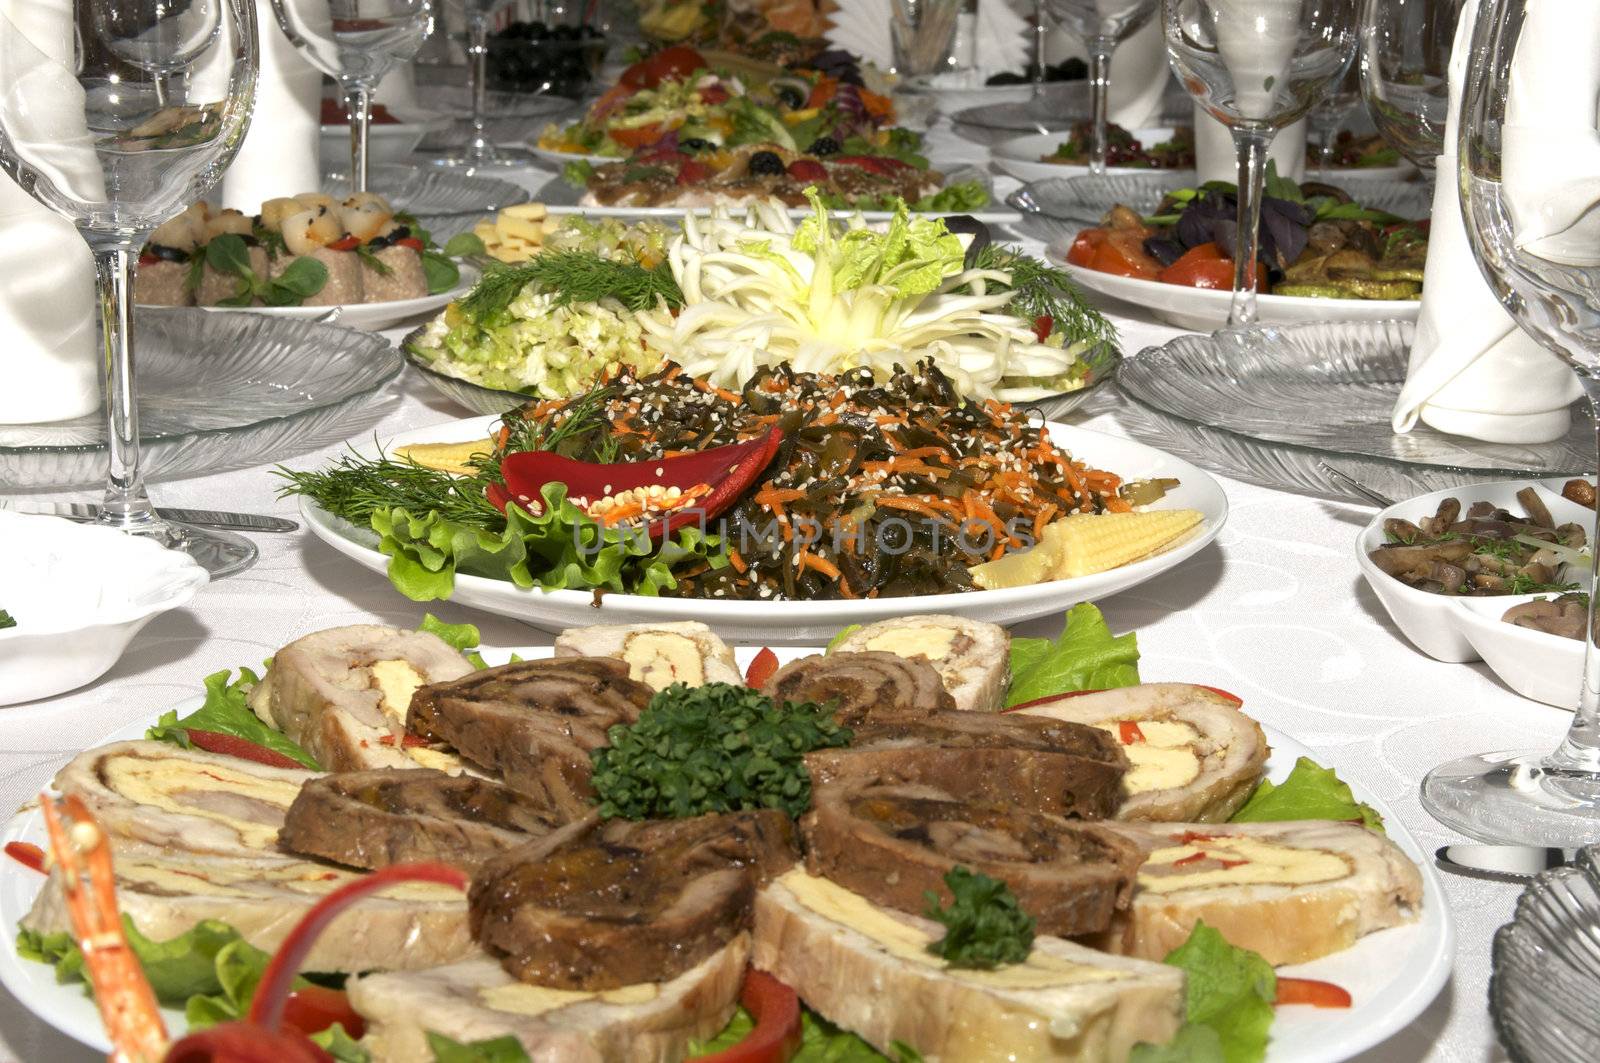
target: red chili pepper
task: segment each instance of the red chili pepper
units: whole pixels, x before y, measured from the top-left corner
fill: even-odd
[[[757,688],[763,686],[779,666],[777,657],[772,649],[764,647],[755,656],[747,670],[745,678],[748,687]]]
[[[304,765],[283,754],[242,738],[217,732],[190,728],[184,728],[191,743],[204,751],[239,758],[274,767],[304,769]]]
[[[353,1039],[360,1039],[365,1033],[365,1019],[350,1006],[347,994],[340,990],[312,985],[291,992],[285,1004],[283,1023],[309,1036],[329,1028],[336,1023],[342,1025],[346,1033]]]
[[[1276,1005],[1308,1005],[1323,1008],[1348,1008],[1352,1006],[1352,997],[1348,991],[1332,983],[1324,981],[1280,976],[1277,980]]]
[[[1146,740],[1137,721],[1129,720],[1124,720],[1118,722],[1119,737],[1122,744],[1127,745]]]
[[[352,235],[348,235],[327,245],[329,250],[345,252],[354,250],[362,242]]]
[[[424,246],[421,240],[415,237],[404,237],[393,242],[395,246],[407,247],[420,254],[424,250]]]
[[[1054,318],[1050,315],[1041,315],[1035,318],[1033,326],[1036,337],[1042,343],[1046,341],[1054,329]]]
[[[34,844],[20,841],[7,842],[4,848],[5,854],[30,869],[40,873],[46,873],[46,856],[42,848]]]
[[[755,1018],[755,1026],[747,1036],[736,1045],[711,1055],[699,1057],[699,1063],[785,1063],[800,1048],[801,1024],[799,998],[793,990],[768,974],[752,969],[747,972],[740,996],[740,1003]]]
[[[332,1056],[297,1031],[270,1033],[244,1023],[236,1022],[217,1026],[186,1036],[172,1045],[164,1058],[164,1063],[332,1063]]]
[[[782,439],[782,432],[774,427],[765,436],[696,453],[661,459],[609,464],[578,461],[545,451],[528,451],[511,454],[500,462],[504,484],[491,484],[485,492],[489,501],[502,511],[513,497],[521,506],[541,505],[541,488],[550,483],[565,483],[568,497],[595,500],[640,487],[653,486],[689,488],[706,484],[710,491],[666,517],[647,522],[650,537],[657,540],[697,521],[709,521],[728,507],[752,484],[771,461]]]

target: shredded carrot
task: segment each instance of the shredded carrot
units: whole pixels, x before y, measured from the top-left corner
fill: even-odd
[[[816,554],[806,551],[801,556],[803,565],[812,569],[833,580],[839,580],[841,576],[840,570],[834,563]]]
[[[1033,526],[1033,535],[1036,542],[1042,537],[1045,528],[1048,524],[1051,516],[1056,512],[1057,508],[1054,503],[1046,502],[1035,516]]]
[[[916,512],[932,518],[937,518],[941,516],[940,511],[928,501],[910,496],[881,496],[876,501],[876,505]]]
[[[742,397],[735,393],[719,387],[712,389],[713,393],[726,401],[733,403],[737,403],[742,401]]]
[[[788,502],[804,497],[806,493],[803,489],[795,488],[779,488],[768,486],[757,492],[753,497],[754,501],[763,506],[774,509]]]
[[[729,562],[736,572],[742,575],[748,570],[748,566],[738,551],[739,550],[730,547],[728,554]]]

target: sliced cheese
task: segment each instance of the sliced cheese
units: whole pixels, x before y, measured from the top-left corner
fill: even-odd
[[[1138,720],[1137,724],[1142,738],[1122,745],[1132,768],[1124,778],[1124,787],[1129,795],[1184,786],[1196,779],[1201,772],[1201,762],[1192,745],[1200,736],[1194,728],[1181,721]],[[1122,721],[1110,720],[1097,725],[1120,738]]]
[[[1023,990],[1112,981],[1128,976],[1123,972],[1078,964],[1057,955],[1035,950],[1024,963],[988,970],[947,967],[943,960],[926,950],[934,939],[929,933],[877,906],[865,898],[826,879],[795,868],[778,879],[808,909],[825,918],[844,925],[869,938],[896,958],[940,970],[950,978],[990,988]]]
[[[629,665],[630,678],[643,682],[659,691],[675,683],[683,683],[689,686],[699,686],[705,683],[705,671],[701,648],[691,637],[675,632],[656,630],[647,630],[628,635],[621,658]]]
[[[487,987],[479,992],[479,998],[484,1005],[494,1010],[527,1016],[538,1016],[557,1009],[590,1001],[618,1005],[634,1005],[648,1003],[656,999],[660,992],[659,985],[652,983],[644,983],[598,992],[572,991],[520,983]]]
[[[424,683],[423,677],[410,662],[403,660],[386,660],[373,663],[369,668],[374,688],[380,692],[380,705],[385,715],[403,727],[413,695]]]
[[[155,760],[143,755],[106,756],[99,767],[107,787],[134,803],[152,806],[163,811],[204,818],[224,825],[237,832],[242,843],[253,848],[274,849],[283,814],[300,790],[295,782],[265,778],[221,764],[201,764],[175,759]],[[261,819],[251,818],[252,804],[260,804]]]
[[[1345,856],[1325,850],[1292,847],[1248,837],[1218,836],[1198,840],[1194,843],[1160,849],[1151,854],[1141,869],[1137,879],[1139,890],[1164,894],[1186,889],[1260,884],[1303,885],[1344,879],[1352,872],[1351,863]],[[1201,862],[1207,856],[1227,866]],[[1187,860],[1196,865],[1192,870],[1178,865]]]
[[[872,638],[865,644],[868,650],[885,652],[904,657],[923,656],[932,661],[943,660],[951,654],[957,631],[951,627],[928,626],[891,628]]]

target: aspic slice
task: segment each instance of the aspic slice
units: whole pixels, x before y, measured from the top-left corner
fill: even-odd
[[[1157,683],[1062,697],[1020,708],[1023,713],[1100,727],[1118,738],[1132,766],[1122,783],[1126,795],[1117,819],[1161,822],[1224,822],[1243,804],[1262,777],[1270,750],[1259,725],[1239,710],[1237,702],[1208,688],[1187,684]]]

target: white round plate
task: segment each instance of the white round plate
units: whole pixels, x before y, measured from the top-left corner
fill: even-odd
[[[482,277],[479,268],[466,263],[458,263],[461,273],[460,283],[448,291],[412,299],[375,303],[341,304],[335,306],[239,307],[202,307],[211,311],[252,313],[294,320],[313,320],[321,318],[335,310],[340,311],[331,323],[347,327],[376,331],[392,327],[438,310],[469,292]]]
[[[1343,952],[1313,962],[1280,968],[1280,974],[1330,981],[1352,993],[1353,1006],[1347,1010],[1289,1006],[1277,1011],[1265,1063],[1337,1063],[1380,1043],[1407,1025],[1430,1004],[1449,976],[1454,954],[1454,926],[1432,863],[1395,814],[1379,797],[1357,790],[1357,798],[1373,806],[1384,819],[1388,835],[1420,868],[1424,882],[1424,912],[1417,923],[1372,934]],[[110,1048],[94,1004],[79,984],[58,985],[51,967],[17,955],[14,928],[30,908],[45,878],[7,858],[0,866],[0,981],[25,1008],[69,1037],[105,1053]],[[1268,779],[1281,783],[1301,755],[1317,759],[1311,749],[1268,726],[1264,730],[1272,752],[1266,767]],[[37,805],[29,803],[0,830],[0,844],[21,840],[46,848],[48,844]],[[160,713],[158,709],[145,720],[108,735],[102,743],[140,738]],[[548,646],[484,651],[487,658],[498,663],[514,652],[526,658],[549,656]],[[168,1008],[163,1011],[170,1032],[186,1029],[183,1013]],[[819,650],[811,647],[777,651],[781,662]],[[199,697],[171,706],[182,715],[199,707]],[[739,652],[740,667],[749,665],[754,649]]]
[[[1089,174],[1088,165],[1046,162],[1041,157],[1051,154],[1070,137],[1070,131],[1031,134],[1004,141],[992,148],[992,158],[1000,169],[1025,182],[1031,182],[1054,177],[1084,176]],[[1169,174],[1189,185],[1196,183],[1195,169],[1167,169],[1144,167],[1108,167],[1107,175],[1136,175],[1154,173]],[[1134,130],[1132,135],[1146,147],[1169,140],[1174,132],[1171,127]]]
[[[1204,518],[1196,533],[1162,554],[1105,573],[1013,589],[848,601],[744,602],[605,593],[597,602],[592,590],[522,590],[510,582],[474,576],[457,576],[452,602],[516,619],[548,632],[599,623],[615,624],[690,619],[702,621],[734,644],[824,644],[844,626],[917,613],[953,613],[1005,625],[1063,612],[1070,604],[1101,599],[1161,575],[1200,551],[1216,537],[1226,519],[1229,504],[1219,483],[1200,468],[1128,439],[1052,422],[1048,426],[1052,441],[1092,467],[1113,471],[1128,481],[1160,477],[1178,478],[1182,485],[1157,504],[1161,508],[1200,510]],[[378,536],[327,513],[303,497],[300,508],[312,532],[355,562],[383,576],[390,560],[377,550]],[[477,417],[408,432],[381,443],[383,451],[391,454],[397,447],[428,442],[465,442],[488,438],[495,417]],[[350,445],[363,454],[376,453],[371,440],[355,440]]]
[[[1356,554],[1360,571],[1396,626],[1416,648],[1438,660],[1457,664],[1482,659],[1507,686],[1524,697],[1571,712],[1575,707],[1582,676],[1583,642],[1506,623],[1500,619],[1509,607],[1552,594],[1463,597],[1436,594],[1408,586],[1379,569],[1368,554],[1384,542],[1383,523],[1394,516],[1415,522],[1434,513],[1442,500],[1453,496],[1461,501],[1463,512],[1475,501],[1484,500],[1517,512],[1517,491],[1534,486],[1557,523],[1573,522],[1588,530],[1594,520],[1594,512],[1560,496],[1569,476],[1545,479],[1501,481],[1442,489],[1403,501],[1378,512],[1356,538]]]
[[[1078,285],[1095,293],[1119,299],[1150,311],[1156,318],[1181,328],[1208,333],[1227,325],[1232,296],[1231,291],[1203,289],[1137,278],[1123,277],[1066,263],[1064,244],[1051,245],[1046,257],[1064,267]],[[1417,320],[1421,300],[1371,300],[1269,295],[1258,295],[1259,325],[1281,325],[1312,321]]]

